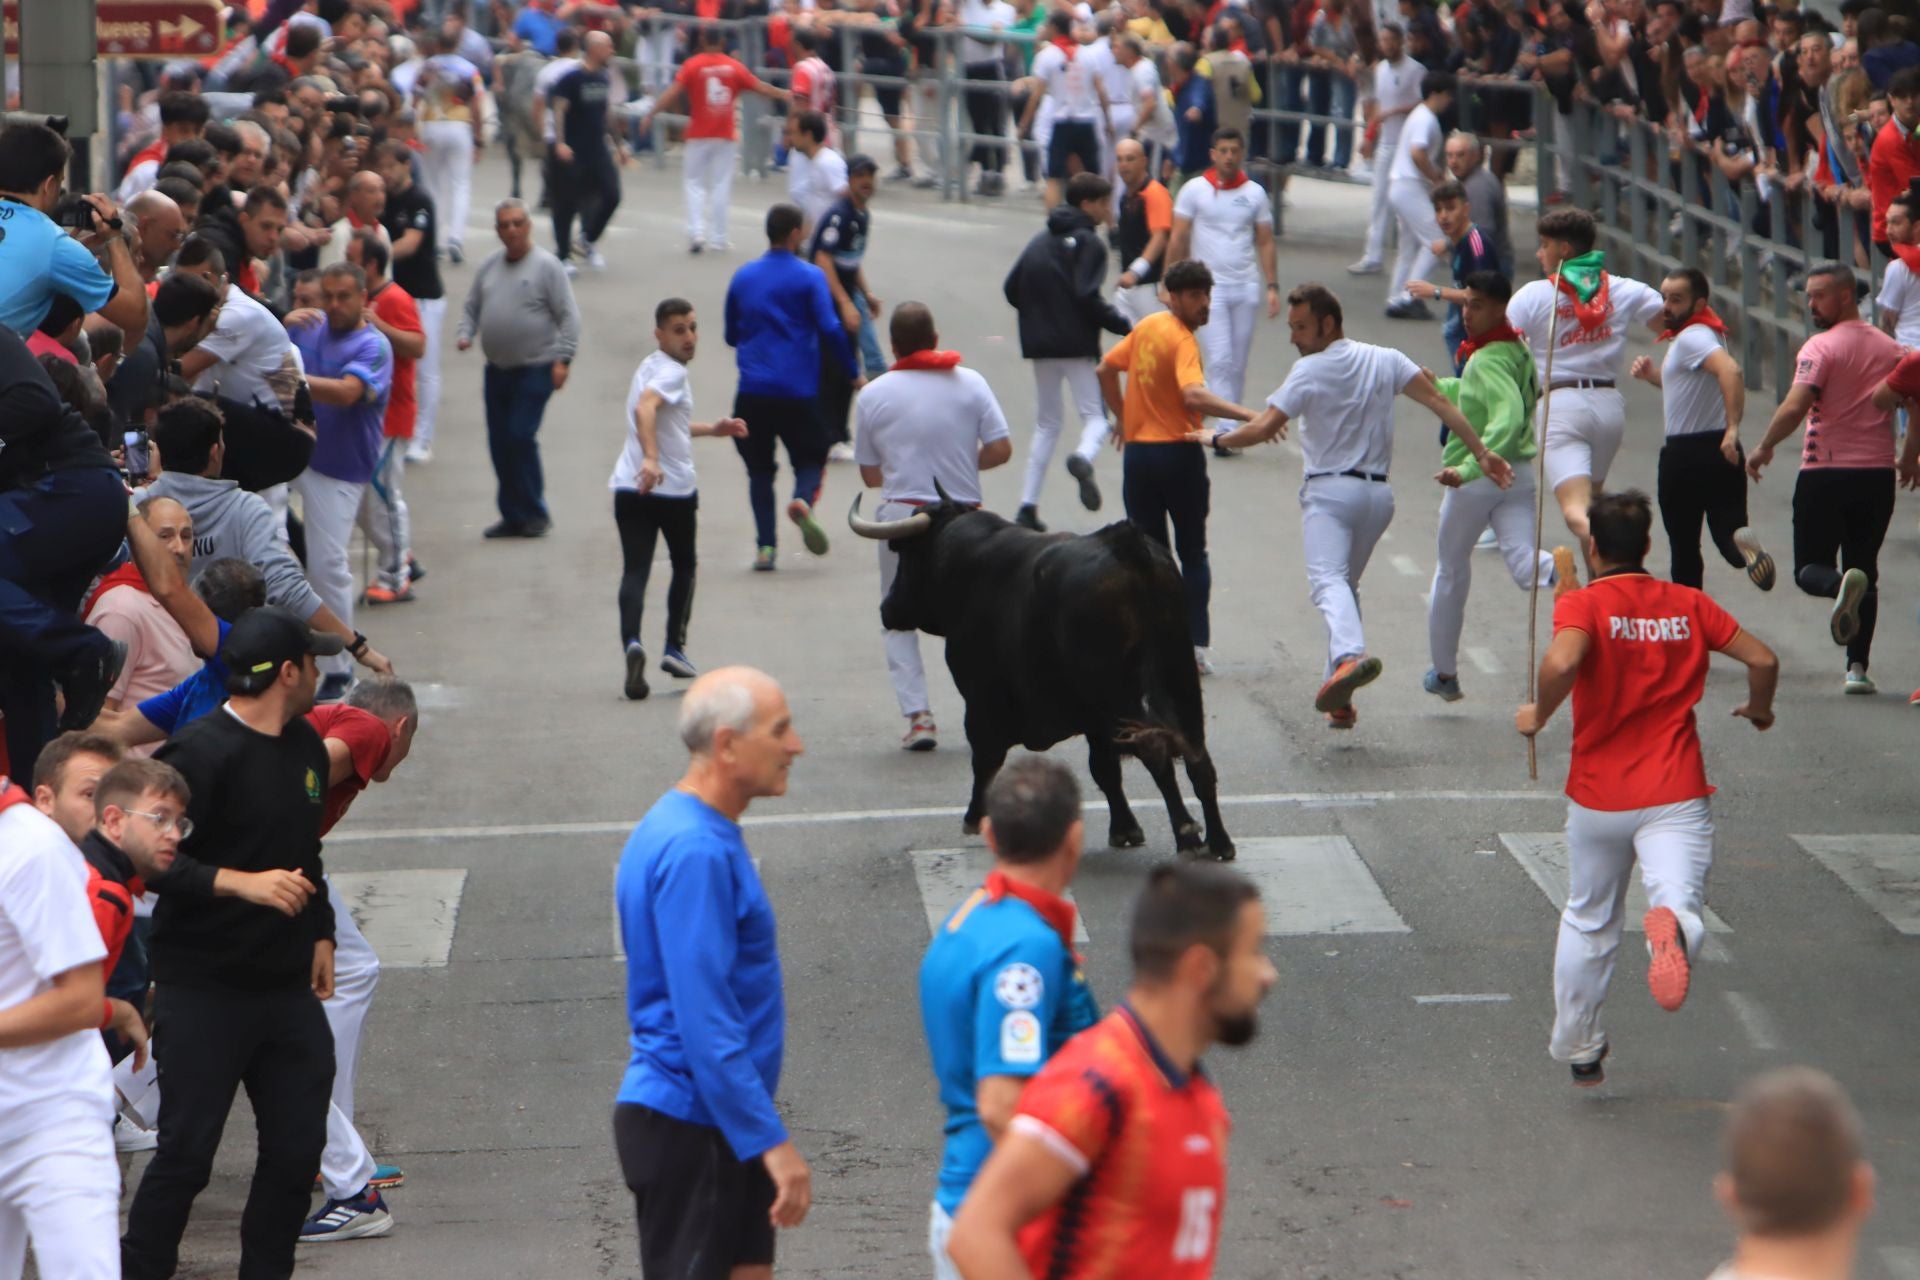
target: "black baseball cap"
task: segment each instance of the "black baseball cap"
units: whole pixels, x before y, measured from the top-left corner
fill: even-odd
[[[345,641],[334,633],[316,631],[289,609],[268,605],[247,610],[232,626],[222,647],[222,655],[232,676],[254,678],[276,669],[283,663],[300,661],[304,655],[327,656],[343,652]]]
[[[847,166],[849,176],[858,176],[877,173],[879,167],[877,162],[870,156],[858,153],[848,159]]]

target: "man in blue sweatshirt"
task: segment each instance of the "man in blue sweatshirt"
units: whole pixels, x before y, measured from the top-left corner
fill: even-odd
[[[797,206],[782,202],[770,208],[765,222],[770,249],[761,257],[740,267],[730,282],[725,307],[725,339],[737,352],[739,380],[733,415],[747,422],[748,433],[734,441],[748,472],[750,500],[756,525],[756,571],[773,571],[776,559],[774,479],[776,441],[784,445],[794,474],[794,495],[787,509],[810,553],[823,556],[829,547],[826,534],[812,513],[819,494],[830,440],[817,408],[822,340],[826,342],[857,390],[865,384],[823,271],[798,256],[803,240],[804,215]]]
[[[644,1280],[726,1280],[744,1268],[771,1270],[775,1228],[797,1227],[811,1207],[811,1173],[779,1118],[774,1101],[784,1048],[784,1003],[774,915],[738,823],[752,799],[785,794],[790,766],[804,749],[780,686],[761,671],[732,666],[705,674],[688,687],[679,715],[679,733],[692,755],[686,774],[649,812],[625,845],[615,883],[617,910],[627,962],[631,1058],[616,1100],[613,1131],[624,1178],[635,1197]]]

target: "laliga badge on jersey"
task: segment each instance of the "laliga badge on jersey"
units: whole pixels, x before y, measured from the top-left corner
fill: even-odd
[[[308,797],[311,802],[318,802],[321,798],[321,791],[317,773],[311,767],[305,773],[305,784]]]
[[[1039,1004],[1044,991],[1044,981],[1038,971],[1031,965],[1021,962],[1007,965],[995,976],[994,989],[996,999],[1006,1008],[1018,1010],[1031,1009]]]
[[[1036,1016],[1028,1010],[1018,1010],[1005,1015],[1001,1028],[1000,1059],[1007,1064],[1035,1064],[1041,1061],[1042,1045],[1040,1024]]]

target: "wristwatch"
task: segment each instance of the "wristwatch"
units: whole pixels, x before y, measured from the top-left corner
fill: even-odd
[[[369,646],[368,637],[356,630],[351,644],[346,647],[346,651],[355,658],[363,657]]]

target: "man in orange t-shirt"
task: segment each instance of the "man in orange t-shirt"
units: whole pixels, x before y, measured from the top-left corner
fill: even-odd
[[[1567,853],[1569,885],[1554,964],[1556,1018],[1550,1042],[1551,1057],[1570,1064],[1574,1085],[1587,1088],[1603,1082],[1608,1042],[1598,1023],[1622,933],[1627,882],[1637,858],[1650,907],[1643,922],[1649,953],[1648,985],[1656,1004],[1677,1011],[1689,992],[1691,964],[1704,941],[1704,885],[1713,857],[1714,833],[1694,708],[1702,696],[1711,652],[1723,652],[1748,668],[1748,699],[1732,712],[1763,731],[1772,726],[1778,659],[1709,597],[1697,589],[1652,578],[1642,565],[1650,545],[1651,505],[1643,493],[1628,491],[1600,496],[1589,506],[1588,562],[1595,570],[1589,586],[1561,595],[1554,608],[1554,637],[1540,667],[1537,700],[1519,708],[1515,725],[1524,736],[1535,736],[1571,692],[1574,720],[1568,781]]]
[[[1211,672],[1209,604],[1211,578],[1205,545],[1210,489],[1204,447],[1186,440],[1206,415],[1245,423],[1254,413],[1209,392],[1194,331],[1208,323],[1213,278],[1208,267],[1195,259],[1174,264],[1164,277],[1169,310],[1148,316],[1106,354],[1098,372],[1108,411],[1120,420],[1123,443],[1123,503],[1129,520],[1177,554],[1186,591],[1196,661],[1203,675]]]

